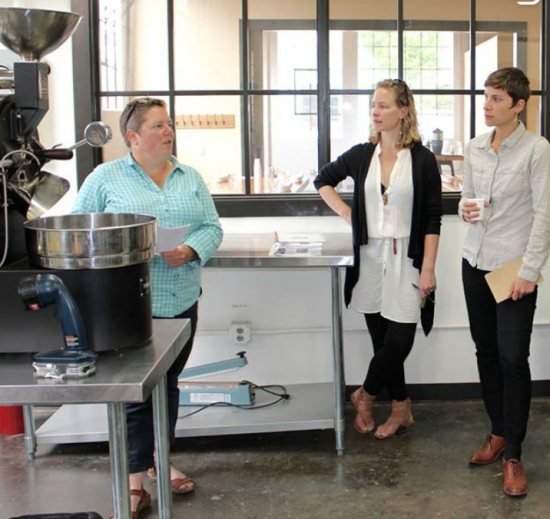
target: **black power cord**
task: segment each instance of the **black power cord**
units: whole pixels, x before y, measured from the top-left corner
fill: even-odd
[[[246,405],[233,404],[228,402],[215,402],[203,406],[192,412],[182,416],[178,418],[186,418],[194,415],[206,409],[213,407],[232,407],[244,410],[255,410],[269,407],[279,403],[284,400],[288,400],[292,397],[287,391],[285,386],[281,385],[265,385],[261,386],[249,381],[244,380],[240,382],[250,384],[251,388],[255,390],[264,392],[277,397],[276,400],[260,405],[255,405],[254,403]],[[277,389],[281,392],[275,390]]]

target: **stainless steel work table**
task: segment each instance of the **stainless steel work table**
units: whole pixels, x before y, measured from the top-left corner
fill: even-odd
[[[241,269],[255,268],[274,269],[328,269],[330,276],[331,294],[333,368],[333,383],[315,384],[297,384],[286,387],[293,397],[269,408],[257,409],[252,412],[222,407],[212,407],[192,416],[183,417],[194,409],[182,406],[176,428],[176,437],[189,437],[300,430],[335,428],[337,453],[344,454],[344,377],[341,291],[339,269],[353,264],[351,233],[335,233],[323,232],[326,241],[321,256],[270,256],[269,251],[274,241],[274,233],[226,233],[219,249],[207,264],[206,268]],[[38,444],[52,444],[103,441],[108,440],[104,404],[84,406],[63,405],[37,432]],[[256,404],[260,406],[270,398],[260,393],[256,395]]]
[[[321,255],[291,255],[271,256],[269,252],[274,242],[274,233],[226,233],[219,249],[207,264],[209,268],[240,269],[254,268],[277,269],[314,269],[325,268],[329,270],[331,286],[332,343],[333,353],[333,391],[334,397],[333,418],[327,417],[322,408],[327,396],[328,384],[296,385],[288,389],[294,398],[269,409],[255,411],[255,416],[246,412],[246,422],[233,418],[237,412],[227,409],[210,409],[184,420],[178,420],[177,434],[181,436],[220,433],[261,432],[284,430],[299,430],[334,427],[336,436],[336,451],[341,455],[344,451],[344,405],[345,387],[343,355],[342,308],[339,269],[353,265],[353,253],[351,233],[338,233],[322,232],[325,241]]]
[[[148,344],[138,349],[104,354],[98,360],[96,374],[85,379],[60,381],[33,378],[30,355],[22,354],[3,355],[0,359],[0,405],[25,405],[27,414],[31,404],[38,405],[107,403],[111,469],[111,481],[115,519],[131,519],[130,507],[127,432],[125,403],[144,402],[152,393],[156,452],[158,467],[159,518],[171,519],[171,496],[169,466],[169,450],[166,384],[166,373],[184,346],[190,335],[189,320],[155,320],[153,324],[153,338]],[[26,417],[26,440],[34,442],[34,423]]]

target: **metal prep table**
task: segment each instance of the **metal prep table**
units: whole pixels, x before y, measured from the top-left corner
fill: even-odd
[[[189,408],[182,407],[176,426],[176,437],[189,437],[300,430],[327,429],[334,428],[336,435],[336,449],[339,455],[344,453],[344,398],[345,387],[343,357],[342,308],[339,270],[353,264],[352,240],[351,233],[323,233],[325,240],[321,256],[270,256],[269,251],[274,241],[274,233],[226,233],[220,247],[207,264],[206,268],[242,269],[253,268],[276,269],[329,269],[331,285],[332,342],[333,354],[333,382],[321,384],[296,384],[287,388],[292,395],[291,399],[269,408],[257,409],[252,413],[223,407],[210,408],[190,417],[180,417],[190,412]],[[37,430],[38,444],[51,444],[104,441],[108,440],[104,405],[76,406],[65,405]],[[255,403],[260,406],[270,398],[258,393]]]
[[[347,233],[322,232],[325,241],[321,255],[287,256],[271,256],[269,252],[274,240],[273,233],[226,233],[221,246],[206,266],[212,268],[318,269],[329,269],[331,288],[332,344],[333,352],[333,384],[315,384],[295,385],[288,388],[293,398],[274,408],[260,410],[238,417],[229,409],[208,410],[183,421],[178,421],[178,435],[191,435],[208,434],[208,430],[226,434],[244,432],[262,432],[288,430],[300,430],[324,428],[334,428],[336,436],[336,450],[341,456],[344,452],[344,407],[345,385],[343,354],[342,307],[339,269],[353,265],[352,232]],[[331,401],[330,394],[331,390],[334,396],[332,409],[326,409],[326,403]],[[213,412],[218,413],[215,421]]]
[[[153,322],[153,337],[148,344],[138,349],[102,354],[97,363],[97,373],[87,378],[76,380],[60,380],[34,379],[31,364],[33,359],[27,354],[5,354],[0,357],[0,405],[25,405],[25,417],[27,452],[34,454],[35,445],[34,424],[32,417],[32,405],[107,403],[108,437],[110,445],[111,481],[115,519],[131,519],[130,506],[127,431],[125,403],[144,402],[152,393],[155,440],[158,468],[157,486],[159,505],[159,518],[171,519],[172,498],[170,489],[168,421],[166,387],[166,373],[190,337],[189,320],[157,320]],[[89,406],[76,406],[85,409]]]

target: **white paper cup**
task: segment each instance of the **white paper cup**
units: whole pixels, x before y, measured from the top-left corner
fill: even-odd
[[[479,216],[470,220],[476,222],[485,220],[487,216],[487,209],[485,205],[486,200],[482,198],[475,198],[466,200],[470,203],[475,203],[477,209],[479,213]]]

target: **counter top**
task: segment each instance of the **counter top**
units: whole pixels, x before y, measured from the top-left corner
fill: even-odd
[[[0,354],[0,404],[12,405],[31,404],[99,403],[124,402],[142,402],[147,399],[156,385],[172,364],[190,336],[190,328],[189,321],[184,319],[153,320],[153,338],[144,346],[137,349],[127,349],[116,352],[101,353],[97,362],[97,370],[95,374],[84,379],[62,380],[38,379],[33,376],[32,359],[31,354]]]
[[[274,233],[225,233],[222,243],[216,252],[206,265],[207,267],[230,268],[257,267],[262,268],[282,268],[343,267],[353,265],[353,254],[351,229],[349,233],[335,232],[321,233],[325,239],[321,255],[291,255],[271,256],[269,252],[275,241]]]

